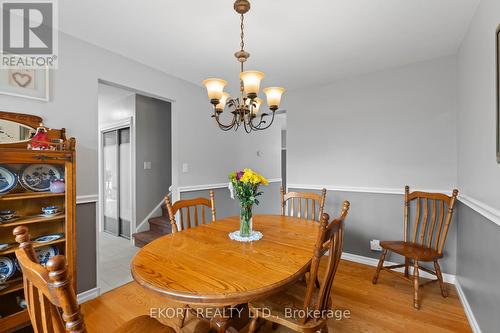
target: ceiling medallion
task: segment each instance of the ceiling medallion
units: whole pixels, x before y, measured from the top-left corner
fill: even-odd
[[[223,91],[227,83],[224,79],[210,78],[203,81],[208,93],[208,97],[214,109],[214,113],[212,116],[222,130],[227,131],[234,128],[235,132],[241,125],[248,134],[252,131],[263,130],[269,128],[274,121],[275,113],[279,107],[284,88],[278,87],[270,87],[262,89],[267,99],[267,103],[272,115],[264,112],[259,113],[260,108],[263,104],[263,100],[258,96],[261,80],[265,77],[263,72],[251,70],[244,71],[244,64],[251,55],[244,50],[244,16],[250,9],[250,4],[248,0],[236,0],[234,3],[234,9],[240,16],[241,23],[240,26],[241,34],[240,49],[234,54],[240,64],[240,96],[236,98],[231,99],[228,93]],[[226,105],[232,115],[231,121],[227,124],[223,124],[220,119],[220,115],[223,113]]]

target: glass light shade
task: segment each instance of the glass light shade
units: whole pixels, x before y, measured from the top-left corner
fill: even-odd
[[[206,87],[208,95],[209,100],[219,100],[222,98],[224,86],[225,87],[228,83],[224,80],[216,78],[210,78],[203,81],[203,85]]]
[[[253,101],[253,107],[252,112],[255,116],[258,113],[263,102],[263,100],[262,99],[257,97]]]
[[[275,108],[276,110],[279,106],[281,101],[282,94],[284,93],[285,89],[280,87],[268,87],[263,90],[263,91],[266,95],[267,99],[267,103],[270,109],[271,109]]]
[[[245,71],[240,73],[240,78],[243,82],[244,91],[249,97],[254,98],[255,98],[260,88],[260,83],[261,81],[264,77],[264,73],[263,73],[259,71]]]
[[[226,103],[230,96],[229,93],[223,91],[222,96],[219,100],[219,102],[216,106],[215,109],[218,110],[223,111],[225,107]]]

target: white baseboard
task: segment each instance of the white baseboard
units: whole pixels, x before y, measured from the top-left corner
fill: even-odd
[[[378,259],[343,252],[342,255],[342,259],[375,267],[378,265]],[[443,280],[448,283],[455,284],[456,280],[455,275],[443,273]],[[420,271],[418,276],[425,278],[435,279],[435,276],[424,271]],[[384,263],[385,266],[398,264],[398,263],[386,261]],[[395,269],[395,271],[404,272],[404,267],[399,269]],[[410,272],[413,271],[411,267]]]
[[[459,297],[464,308],[465,313],[470,325],[473,332],[476,333],[481,333],[481,330],[472,310],[469,304],[461,286],[458,279],[456,279],[455,284],[456,289]]]
[[[100,288],[94,288],[78,294],[77,297],[78,304],[80,304],[91,300],[99,296],[100,294]]]

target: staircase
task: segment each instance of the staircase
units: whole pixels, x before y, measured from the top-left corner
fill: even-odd
[[[166,206],[162,205],[161,207],[162,211],[162,215],[158,217],[149,218],[148,222],[150,227],[148,231],[141,232],[133,234],[134,240],[134,245],[137,247],[142,247],[154,240],[166,234],[171,233],[171,227],[168,212]]]

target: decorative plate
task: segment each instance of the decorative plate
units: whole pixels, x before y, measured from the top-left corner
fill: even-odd
[[[35,239],[34,238],[34,242],[39,243],[44,243],[53,241],[61,238],[64,237],[64,233],[56,233],[58,234],[54,234],[42,236]]]
[[[12,247],[15,244],[7,243],[3,243],[1,244],[0,245],[0,251],[4,251]]]
[[[35,251],[37,255],[38,260],[41,265],[45,266],[49,259],[59,254],[59,249],[55,246],[46,246],[36,249]]]
[[[15,270],[14,262],[8,257],[0,257],[0,274],[3,274],[6,278],[7,279],[11,277],[14,273],[16,269]]]
[[[37,192],[49,191],[51,182],[56,179],[63,179],[63,174],[60,169],[55,166],[47,164],[33,164],[29,165],[22,170],[19,180],[21,184],[25,189]]]
[[[17,184],[17,180],[18,178],[16,174],[7,168],[2,166],[0,166],[0,193],[5,193],[13,189]]]

